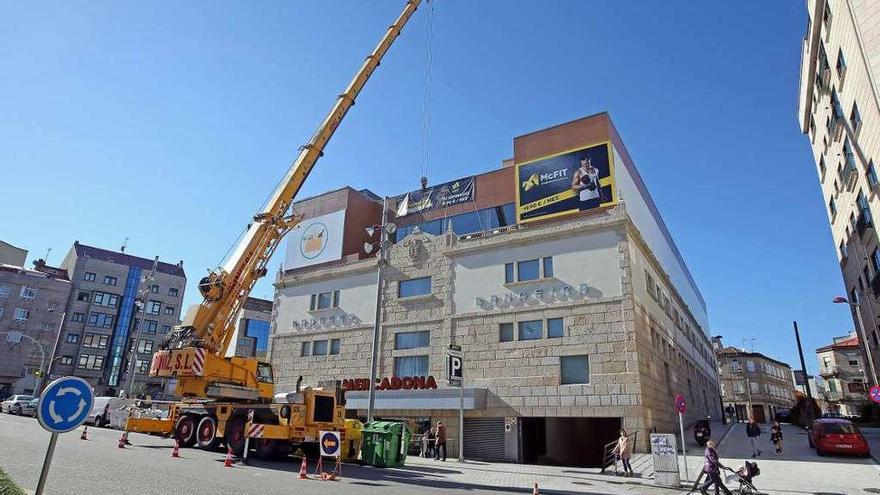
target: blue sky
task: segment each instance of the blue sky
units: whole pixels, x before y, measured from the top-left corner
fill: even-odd
[[[429,177],[433,183],[499,167],[501,160],[512,156],[512,137],[600,111],[609,111],[708,302],[711,330],[736,346],[753,337],[756,349],[797,366],[791,320],[799,320],[810,368],[817,368],[812,350],[853,327],[847,308],[829,303],[832,296],[844,292],[808,141],[798,130],[795,114],[800,45],[807,18],[802,2],[694,2],[671,9],[666,2],[492,1],[435,0]],[[51,247],[50,263],[58,263],[74,241],[115,249],[129,236],[129,253],[171,261],[184,260],[189,279],[188,302],[197,302],[195,282],[223,256],[403,4],[400,0],[333,2],[3,2],[0,7],[0,175],[5,206],[0,222],[0,237],[41,257]],[[417,188],[421,170],[426,6],[422,7],[393,47],[337,133],[301,194],[311,195],[348,184],[389,195]],[[263,280],[253,295],[271,298],[271,280]]]

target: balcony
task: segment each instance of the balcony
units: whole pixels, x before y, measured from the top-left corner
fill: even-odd
[[[874,294],[875,298],[880,294],[880,271],[875,273],[870,282],[870,286],[871,290]]]
[[[840,172],[840,180],[847,190],[851,191],[857,181],[858,173],[853,161],[847,159],[843,167]]]
[[[873,221],[871,215],[869,211],[862,211],[859,215],[856,224],[856,229],[860,237],[864,236],[864,234],[870,230],[874,229]]]
[[[831,69],[827,68],[821,69],[820,69],[817,81],[820,94],[826,94],[830,91],[831,87],[830,83],[831,73]]]
[[[839,141],[843,133],[845,126],[844,120],[843,116],[836,112],[831,115],[831,121],[828,130],[832,141]]]
[[[838,376],[842,371],[839,366],[829,366],[827,367],[823,367],[819,369],[819,374],[822,378],[826,378]]]

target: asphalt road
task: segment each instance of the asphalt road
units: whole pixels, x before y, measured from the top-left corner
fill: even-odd
[[[223,467],[224,453],[183,448],[180,459],[170,457],[172,442],[163,438],[138,434],[130,435],[133,445],[121,450],[116,446],[120,431],[89,428],[89,441],[79,440],[80,429],[60,436],[49,476],[46,493],[53,495],[89,494],[138,495],[292,494],[421,495],[444,493],[468,495],[530,494],[534,483],[539,482],[541,495],[608,494],[682,495],[684,491],[654,487],[650,479],[618,478],[590,469],[475,462],[444,462],[409,457],[404,468],[382,469],[352,464],[344,464],[342,481],[298,480],[299,459],[271,462],[254,461],[248,466]],[[819,457],[806,444],[806,437],[795,427],[786,427],[786,456],[766,455],[757,460],[763,472],[755,481],[762,493],[788,495],[864,495],[880,493],[880,467],[871,459]],[[32,493],[36,485],[49,437],[34,419],[0,414],[0,466],[25,489]],[[737,468],[750,456],[742,425],[736,425],[722,444],[721,456],[724,463]],[[687,463],[694,474],[701,464],[698,451]],[[309,466],[310,475],[315,469],[313,461]],[[767,435],[765,453],[770,451]]]

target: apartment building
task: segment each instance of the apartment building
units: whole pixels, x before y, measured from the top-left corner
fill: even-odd
[[[687,422],[721,414],[716,362],[710,344],[706,304],[608,114],[603,113],[514,138],[514,157],[494,170],[382,199],[370,192],[345,188],[299,202],[295,208],[307,217],[289,237],[284,270],[277,276],[269,354],[276,374],[276,390],[293,389],[300,375],[308,385],[331,379],[342,380],[351,414],[365,418],[370,386],[376,389],[376,418],[405,418],[419,430],[440,419],[448,426],[450,455],[457,455],[459,391],[446,385],[446,351],[449,345],[460,345],[464,358],[464,455],[469,458],[586,466],[598,464],[602,445],[615,438],[620,427],[639,433],[638,449],[645,450],[649,431],[678,431],[672,400],[680,392],[688,399]],[[383,216],[397,224],[387,249],[383,281],[377,289],[376,228]],[[370,358],[377,313],[380,325],[376,384],[370,384]]]
[[[795,403],[795,390],[792,380],[792,371],[789,365],[757,352],[751,352],[733,347],[723,347],[719,337],[716,341],[716,353],[718,361],[723,403],[726,415],[734,420],[744,422],[751,418],[760,423],[774,422],[778,409],[790,409]]]
[[[40,380],[37,371],[45,371],[48,367],[64,313],[64,309],[72,288],[65,272],[46,265],[40,259],[32,270],[19,265],[0,263],[0,397],[15,394],[31,394],[40,391]],[[5,260],[23,264],[27,256],[27,251],[15,249]]]
[[[61,357],[53,369],[53,374],[81,376],[91,382],[99,395],[114,395],[125,389],[130,367],[130,356],[134,361],[134,380],[132,392],[136,394],[156,394],[163,390],[162,383],[147,376],[153,353],[164,336],[179,322],[186,282],[182,262],[174,264],[159,262],[152,280],[146,278],[153,268],[154,260],[86,245],[76,241],[60,266],[68,273],[73,286],[67,302],[67,315],[56,355]]]
[[[832,233],[853,314],[854,323],[863,343],[869,346],[875,365],[880,369],[880,306],[877,299],[880,294],[880,255],[875,218],[880,214],[877,168],[880,164],[880,42],[880,3],[867,0],[808,0],[806,4],[809,16],[802,48],[798,98],[798,120],[801,131],[807,136],[811,144]],[[854,311],[860,311],[866,328],[861,328]]]
[[[262,359],[266,358],[267,354],[273,303],[268,300],[250,297],[244,303],[236,321],[236,325],[232,339],[233,345],[227,350],[227,356],[254,357]]]
[[[838,412],[847,416],[861,416],[863,408],[869,404],[867,396],[867,387],[865,379],[865,363],[858,335],[853,332],[847,335],[833,338],[833,343],[816,350],[817,358],[819,362],[819,375],[825,380],[826,384],[823,396],[829,412]]]

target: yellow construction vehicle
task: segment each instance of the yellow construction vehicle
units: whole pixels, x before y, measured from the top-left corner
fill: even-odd
[[[234,332],[235,319],[258,279],[267,273],[267,264],[283,238],[301,219],[290,210],[293,201],[324,149],[365,84],[418,6],[421,0],[408,0],[403,10],[362,65],[307,144],[300,148],[300,153],[262,210],[254,216],[246,231],[222,266],[201,280],[199,286],[203,301],[193,316],[169,333],[151,362],[150,376],[176,379],[176,394],[182,400],[170,404],[167,419],[151,419],[129,418],[126,431],[175,434],[183,445],[211,448],[223,442],[239,454],[244,449],[248,412],[253,411],[253,421],[261,425],[284,427],[272,431],[271,439],[256,441],[258,452],[261,444],[278,446],[276,440],[285,439],[285,443],[302,443],[314,438],[316,428],[340,430],[344,428],[344,407],[340,391],[308,388],[296,391],[285,404],[273,404],[274,390],[271,364],[251,358],[225,357]]]

